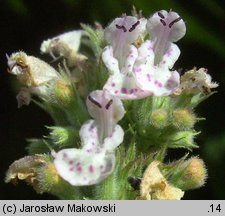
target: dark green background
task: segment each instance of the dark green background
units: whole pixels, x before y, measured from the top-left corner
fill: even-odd
[[[5,54],[10,54],[15,51],[22,50],[31,55],[40,56],[39,49],[41,42],[45,39],[70,30],[78,29],[81,22],[92,24],[96,21],[101,22],[105,27],[114,17],[119,16],[123,13],[129,13],[133,5],[143,10],[143,14],[147,17],[151,15],[154,11],[162,9],[172,9],[180,14],[185,21],[187,26],[187,34],[178,44],[181,50],[181,55],[178,61],[175,65],[176,69],[190,69],[194,66],[208,68],[214,80],[220,83],[217,94],[213,96],[199,106],[196,111],[200,117],[206,117],[208,120],[197,123],[196,130],[202,130],[196,141],[201,148],[192,153],[199,156],[204,159],[208,168],[209,176],[205,187],[197,190],[190,191],[185,194],[185,199],[225,199],[225,116],[224,112],[225,108],[225,45],[224,41],[225,37],[225,1],[217,0],[197,0],[189,1],[167,0],[81,0],[23,0],[0,0],[0,97],[1,101],[0,110],[0,184],[0,199],[55,199],[49,195],[38,195],[29,187],[22,182],[16,187],[10,184],[4,184],[4,175],[11,162],[26,155],[25,145],[26,146],[25,138],[39,137],[48,132],[42,125],[50,125],[52,122],[48,115],[33,105],[18,110],[14,92],[11,85],[11,76],[6,73],[7,68]],[[182,155],[182,151],[174,151],[167,154],[170,160]]]

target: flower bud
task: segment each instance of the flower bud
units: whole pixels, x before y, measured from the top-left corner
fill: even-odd
[[[54,163],[50,162],[49,162],[40,168],[37,176],[38,180],[38,184],[40,192],[49,192],[50,190],[52,193],[54,189],[55,191],[55,188],[59,187],[60,182],[62,181],[55,168]]]
[[[37,180],[37,184],[36,188],[35,188],[38,193],[43,193],[45,192],[50,193],[57,196],[62,199],[68,199],[69,197],[73,199],[78,199],[77,189],[74,190],[72,187],[59,176],[54,164],[52,161],[48,160],[43,166],[39,167],[37,171],[37,175],[36,180]]]
[[[188,160],[184,162],[181,166],[180,170],[176,175],[176,177],[179,176],[179,178],[177,178],[177,183],[176,181],[175,185],[183,190],[187,190],[199,188],[199,187],[203,186],[206,180],[207,176],[207,171],[205,167],[205,165],[202,159],[200,159],[197,157],[193,157]]]
[[[56,81],[56,82],[53,88],[54,95],[57,102],[62,106],[68,106],[72,100],[73,96],[74,98],[72,88],[70,84],[70,83],[65,80],[59,79],[61,80]]]
[[[189,129],[193,127],[196,121],[196,119],[194,115],[190,110],[183,108],[184,109],[180,108],[182,109],[177,109],[173,111],[173,118],[172,122],[175,127],[179,129]]]
[[[151,114],[150,119],[151,117],[151,122],[154,126],[158,128],[162,128],[165,127],[168,121],[168,115],[166,111],[162,109],[158,109],[154,110]]]

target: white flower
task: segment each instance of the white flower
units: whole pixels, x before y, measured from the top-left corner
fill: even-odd
[[[95,120],[90,120],[83,124],[80,130],[81,145],[82,149],[77,149],[73,148],[69,149],[65,149],[53,154],[55,158],[54,163],[60,176],[71,184],[76,186],[97,184],[108,176],[113,170],[115,162],[114,149],[122,143],[124,134],[123,130],[117,123],[123,116],[125,112],[121,101],[107,92],[97,90],[90,94],[87,99],[87,105],[89,113]]]
[[[154,64],[156,65],[160,63],[168,65],[171,68],[179,56],[180,52],[179,48],[174,44],[172,43],[177,41],[180,39],[185,35],[186,31],[186,27],[184,22],[180,16],[175,12],[171,11],[168,12],[164,10],[162,10],[153,14],[153,16],[148,20],[147,25],[147,31],[149,32],[151,40],[153,41],[154,60]],[[173,61],[170,60],[170,63],[166,62],[167,63],[162,62],[167,55],[168,57],[168,52],[170,52],[170,57],[171,57]]]
[[[107,89],[112,94],[117,96],[122,99],[137,99],[148,96],[166,96],[172,94],[179,85],[180,77],[177,71],[170,71],[180,54],[179,48],[173,43],[183,37],[186,31],[186,28],[184,23],[177,13],[170,11],[169,13],[163,10],[154,14],[147,22],[147,25],[145,19],[139,19],[137,17],[125,16],[121,18],[116,18],[105,30],[105,38],[110,45],[105,48],[102,55],[103,61],[111,74],[103,89]],[[131,44],[144,32],[146,28],[152,39],[144,42],[138,49]]]
[[[147,30],[150,36],[151,40],[146,40],[141,46],[138,50],[138,58],[135,63],[134,70],[135,76],[137,81],[137,85],[142,89],[146,91],[151,91],[152,95],[159,96],[166,96],[172,94],[176,89],[179,85],[180,81],[180,77],[178,71],[170,71],[180,54],[180,49],[172,42],[175,42],[184,36],[186,29],[185,25],[183,21],[176,12],[168,11],[163,10],[158,12],[157,12],[148,20],[147,25]]]
[[[135,41],[145,30],[146,23],[146,19],[143,18],[139,19],[136,17],[129,16],[125,16],[120,18],[116,18],[105,30],[105,37],[106,41],[110,44],[104,50],[102,56],[103,61],[105,65],[108,69],[110,73],[110,77],[104,87],[106,89],[112,94],[122,99],[136,99],[141,98],[147,96],[147,92],[144,91],[137,86],[133,71],[134,64],[138,56],[138,52],[136,46],[132,45]]]
[[[42,53],[49,53],[55,61],[58,58],[63,57],[65,58],[69,61],[67,62],[69,66],[75,66],[80,62],[87,60],[87,57],[83,55],[78,53],[80,47],[81,39],[81,38],[84,33],[82,30],[75,30],[77,31],[73,31],[67,32],[47,40],[43,41],[43,42],[40,49]]]
[[[9,69],[9,73],[16,75],[18,79],[26,88],[22,88],[21,92],[17,95],[18,104],[18,108],[25,104],[26,105],[28,105],[30,101],[30,97],[29,94],[35,94],[41,96],[45,96],[48,92],[49,85],[56,80],[59,76],[56,70],[48,64],[45,62],[37,58],[32,56],[28,56],[26,53],[22,52],[15,52],[17,53],[13,53],[10,57],[8,55],[7,57]]]

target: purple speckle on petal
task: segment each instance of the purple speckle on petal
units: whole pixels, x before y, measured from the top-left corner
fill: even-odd
[[[115,85],[115,83],[112,83],[111,86],[114,87]]]
[[[127,94],[127,89],[125,88],[121,88],[121,92],[124,94]]]
[[[71,172],[75,171],[74,170],[74,167],[70,167],[69,170]]]
[[[131,58],[135,57],[133,56],[135,55],[130,55]]]
[[[69,161],[69,163],[71,166],[74,162],[75,161]]]
[[[92,131],[94,127],[94,124],[92,124],[89,129],[89,131]]]
[[[133,94],[134,93],[134,89],[130,89],[130,94]]]
[[[172,51],[174,50],[170,49],[166,52],[167,56],[170,56]]]
[[[103,165],[100,165],[100,166],[101,171],[104,167]]]
[[[118,90],[115,90],[114,93],[117,94],[118,94]]]
[[[154,84],[157,86],[161,88],[162,87],[162,83],[161,83],[157,80],[155,80]]]
[[[151,82],[151,75],[149,74],[145,75],[147,76],[148,82]]]
[[[136,67],[135,72],[137,72],[137,73],[142,71],[142,69],[141,68],[137,68]]]
[[[172,80],[168,80],[166,84],[166,88],[171,89],[175,88],[177,85],[177,83],[176,82]]]
[[[83,167],[79,166],[76,168],[77,172],[82,172],[82,168]]]
[[[90,165],[89,168],[88,168],[90,173],[93,173],[94,171],[94,169],[92,165]]]
[[[133,90],[136,92],[138,92],[138,89],[136,88]]]
[[[82,163],[78,162],[77,161],[76,166],[80,166],[81,164]]]
[[[131,64],[129,64],[128,67],[131,67]]]
[[[64,159],[69,157],[68,156],[66,153],[65,153],[63,153],[63,157]]]

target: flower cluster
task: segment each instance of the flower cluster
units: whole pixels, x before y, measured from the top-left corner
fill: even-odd
[[[150,18],[147,20],[143,18],[139,19],[136,17],[128,16],[124,16],[120,18],[116,18],[105,30],[105,37],[109,45],[104,49],[102,57],[103,61],[110,72],[110,77],[104,87],[106,89],[115,95],[122,99],[137,99],[149,96],[166,96],[172,94],[179,85],[179,75],[177,71],[170,71],[180,54],[180,49],[172,42],[175,42],[184,36],[186,29],[184,22],[177,13],[171,11],[169,12],[163,10],[156,13]],[[147,33],[150,35],[150,39],[141,44],[140,47],[136,47],[132,44],[140,37]]]
[[[27,158],[15,162],[9,169],[6,181],[16,180],[21,172],[24,180],[32,175],[32,182],[38,181],[37,187],[39,192],[47,191],[62,197],[64,186],[70,191],[75,186],[87,186],[107,183],[101,188],[95,187],[96,197],[107,198],[106,194],[112,189],[110,199],[117,190],[118,198],[157,199],[182,199],[185,190],[202,186],[205,181],[206,174],[203,162],[196,157],[194,161],[199,171],[193,172],[188,167],[191,159],[186,161],[186,156],[178,161],[164,166],[163,162],[167,148],[184,148],[190,150],[197,147],[194,141],[194,136],[198,134],[193,128],[198,119],[193,113],[192,109],[200,102],[204,100],[213,88],[217,87],[216,83],[211,82],[211,78],[204,68],[194,69],[181,76],[173,67],[180,54],[180,50],[175,43],[185,35],[186,29],[184,21],[176,12],[162,10],[155,13],[148,19],[136,15],[132,16],[125,15],[114,19],[104,30],[99,23],[95,30],[89,26],[82,25],[83,29],[65,33],[47,40],[41,44],[41,53],[48,54],[57,62],[62,61],[58,70],[36,57],[30,56],[23,52],[14,53],[7,57],[10,74],[16,75],[23,86],[17,96],[18,106],[27,105],[33,100],[42,108],[50,114],[55,121],[55,127],[49,127],[51,131],[49,137],[30,141],[29,152],[36,157],[29,156],[29,164],[28,168],[22,164]],[[130,190],[127,178],[137,180],[134,189],[141,190],[137,193]],[[82,44],[88,45],[89,53],[82,52]],[[37,159],[41,158],[41,163],[34,163]],[[121,120],[122,127],[117,124]],[[44,156],[47,152],[49,157]],[[40,100],[36,100],[37,95]]]

